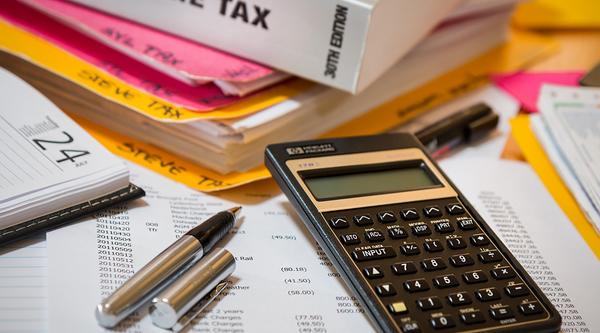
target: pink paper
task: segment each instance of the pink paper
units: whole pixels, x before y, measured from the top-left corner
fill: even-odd
[[[537,112],[537,101],[542,84],[546,83],[557,84],[567,86],[577,86],[579,80],[582,76],[584,72],[520,72],[511,74],[501,74],[492,76],[492,79],[495,84],[518,100],[525,111],[534,113]]]
[[[256,80],[272,73],[272,69],[223,52],[158,30],[74,4],[59,0],[25,0],[30,4],[111,47],[125,51],[129,55],[155,68],[189,83],[203,83],[208,81],[219,80],[241,82]]]
[[[4,1],[0,7],[0,16],[12,23],[56,45],[87,62],[106,71],[141,90],[188,109],[198,111],[207,111],[232,104],[241,98],[224,95],[221,90],[212,83],[200,86],[192,86],[172,78],[141,63],[89,37],[78,32],[27,6],[16,1]]]

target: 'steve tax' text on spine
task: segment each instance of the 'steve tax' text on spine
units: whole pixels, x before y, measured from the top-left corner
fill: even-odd
[[[327,53],[325,70],[324,72],[324,76],[333,78],[335,80],[343,44],[343,40],[346,24],[348,13],[348,7],[337,4],[336,8],[329,45],[330,47]]]

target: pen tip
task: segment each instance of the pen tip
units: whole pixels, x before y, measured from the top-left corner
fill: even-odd
[[[236,218],[239,217],[240,212],[242,208],[241,206],[237,206],[229,209],[227,210],[232,213]]]

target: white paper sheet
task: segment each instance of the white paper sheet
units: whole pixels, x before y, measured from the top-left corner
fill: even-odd
[[[149,195],[126,210],[122,207],[113,208],[93,219],[48,233],[49,253],[50,332],[64,332],[66,322],[70,331],[77,332],[102,331],[94,317],[95,306],[130,275],[173,241],[176,235],[184,233],[200,221],[214,213],[235,205],[227,199],[234,199],[243,205],[243,218],[224,244],[237,258],[237,268],[231,280],[233,285],[197,326],[197,331],[211,331],[218,328],[244,332],[272,331],[283,332],[295,331],[304,326],[331,332],[347,331],[353,328],[362,332],[373,330],[331,267],[330,263],[295,216],[285,198],[280,195],[269,197],[276,192],[274,185],[254,187],[257,191],[250,191],[220,198],[196,192],[144,169],[131,165],[132,182],[144,188]],[[153,326],[146,316],[140,323],[135,316],[119,328],[131,332],[165,332]]]
[[[484,159],[456,159],[442,162],[442,167],[511,251],[557,308],[563,318],[562,332],[600,332],[600,318],[597,314],[596,302],[600,297],[600,290],[595,286],[600,278],[600,264],[574,227],[550,196],[533,171],[526,163]]]
[[[291,331],[314,332],[367,332],[373,329],[326,259],[282,195],[272,196],[273,183],[264,182],[242,193],[224,195],[220,198],[197,193],[167,179],[131,165],[133,181],[147,189],[149,195],[126,211],[122,208],[111,209],[109,214],[98,214],[96,218],[49,233],[49,332],[86,332],[103,331],[94,320],[94,306],[106,295],[120,284],[134,271],[199,220],[232,205],[231,200],[242,203],[244,217],[223,244],[237,257],[238,267],[232,278],[233,285],[221,299],[208,309],[193,331],[209,333],[222,328],[238,332],[286,332]],[[600,331],[600,324],[592,312],[597,291],[593,286],[600,277],[598,262],[529,168],[524,165],[493,160],[457,160],[445,162],[444,167],[499,233],[552,299],[569,317],[565,332]],[[126,321],[119,329],[128,332],[159,332],[146,317],[139,321],[145,312]],[[502,214],[508,214],[509,220],[496,217],[500,206]]]
[[[43,237],[9,245],[0,249],[0,333],[41,333],[47,331],[47,262],[46,243]]]

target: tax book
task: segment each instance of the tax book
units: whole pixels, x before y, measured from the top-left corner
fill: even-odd
[[[0,99],[2,106],[0,113],[0,246],[6,243],[33,233],[53,228],[66,223],[76,218],[118,202],[140,197],[145,194],[143,189],[129,183],[129,170],[123,162],[109,152],[40,93],[23,81],[2,68],[0,72]]]
[[[256,0],[250,1],[146,1],[76,0],[81,4],[232,53],[278,69],[322,84],[354,93],[360,92],[388,70],[405,55],[439,23],[444,20],[461,1],[455,0],[438,1],[434,0],[422,0],[417,2],[408,0],[356,0],[324,1],[320,0],[290,1]]]

